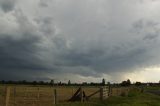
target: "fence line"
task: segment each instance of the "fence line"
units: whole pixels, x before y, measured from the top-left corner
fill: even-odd
[[[62,103],[60,102],[67,101],[72,97],[76,96],[80,102],[84,102],[85,100],[89,100],[91,98],[99,98],[100,100],[104,100],[108,98],[110,96],[115,96],[120,95],[125,92],[127,92],[126,93],[130,91],[130,88],[125,87],[123,88],[112,88],[109,86],[95,87],[80,87],[79,90],[76,90],[79,88],[75,87],[70,87],[66,88],[60,87],[47,87],[49,88],[43,87],[21,87],[15,86],[13,87],[5,87],[5,106],[16,106],[20,104],[20,103],[24,105],[25,106],[29,104],[29,103],[33,105],[43,105],[39,103],[47,103],[49,104],[45,106],[52,106],[55,104]],[[79,91],[76,94],[75,93],[76,91]],[[10,105],[11,104],[13,105]]]
[[[66,88],[60,87],[36,87],[12,86],[6,86],[4,96],[1,93],[0,97],[4,97],[5,102],[4,102],[2,106],[17,106],[22,105],[26,106],[30,104],[32,104],[29,106],[35,105],[35,106],[39,105],[41,106],[40,102],[42,102],[43,104],[47,104],[45,103],[51,104],[46,106],[49,106],[55,104],[60,103],[64,101],[69,101],[67,100],[73,96],[75,91],[76,91],[77,87],[70,87]],[[93,93],[99,89],[98,87],[82,87],[80,90],[80,97],[81,97],[80,101],[82,102],[87,98],[84,98],[84,95],[90,95],[92,93]],[[89,98],[100,98],[96,95],[91,95],[91,97]],[[0,92],[3,92],[2,89]],[[2,86],[0,86],[0,87],[4,87]],[[86,94],[83,93],[86,92]],[[2,102],[0,103],[1,105],[2,103]],[[3,101],[2,98],[1,100]]]

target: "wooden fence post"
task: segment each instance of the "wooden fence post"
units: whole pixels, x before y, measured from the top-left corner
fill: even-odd
[[[57,91],[58,90],[54,89],[54,104],[57,104]]]
[[[83,102],[83,90],[81,86],[80,90],[80,94],[81,102]]]
[[[14,104],[14,106],[16,106],[16,87],[14,87],[13,92]]]
[[[6,90],[6,106],[9,106],[10,92],[10,87],[7,87]]]
[[[101,86],[100,91],[100,100],[103,100],[103,88]]]
[[[23,104],[25,106],[25,100],[27,97],[28,96],[26,92],[27,92],[27,88],[25,86],[24,90],[24,94],[23,101],[24,99]]]
[[[108,98],[110,95],[111,91],[110,84],[108,86]]]
[[[73,93],[74,91],[72,86],[72,88],[72,97],[74,95]]]
[[[37,101],[36,102],[37,106],[39,106],[40,98],[40,88],[38,86],[37,91]]]
[[[39,92],[39,86],[37,89],[37,98],[39,101],[39,95],[40,97]]]

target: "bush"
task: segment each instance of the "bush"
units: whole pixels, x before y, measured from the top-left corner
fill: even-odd
[[[122,96],[124,97],[127,96],[126,92],[122,92],[121,95]]]
[[[142,85],[141,82],[136,82],[135,85],[137,86],[141,86]]]
[[[140,90],[137,88],[132,89],[130,92],[129,90],[128,97],[132,97],[136,96],[140,94]]]
[[[126,81],[122,81],[121,86],[130,86],[131,85],[131,81],[129,79]]]

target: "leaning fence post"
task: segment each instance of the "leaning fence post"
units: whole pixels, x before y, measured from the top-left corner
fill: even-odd
[[[54,91],[54,104],[57,104],[57,92],[55,88]]]
[[[103,88],[101,86],[100,91],[100,100],[103,100]]]
[[[10,87],[7,87],[6,90],[6,106],[9,106],[9,102],[10,94]]]

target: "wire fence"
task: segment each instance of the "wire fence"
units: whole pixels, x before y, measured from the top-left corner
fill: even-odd
[[[127,94],[128,93],[130,89],[129,87],[119,88],[113,88],[106,86],[101,87],[99,86],[85,86],[81,87],[75,86],[59,86],[55,87],[47,86],[39,86],[41,87],[35,86],[37,87],[29,86],[0,86],[0,106],[53,106],[56,104],[63,104],[68,102],[71,98],[75,98],[75,100],[79,100],[79,101],[83,102],[86,100],[88,101],[86,102],[91,102],[95,103],[91,100],[96,99],[104,100],[110,96],[114,96],[121,95],[125,93]],[[78,89],[80,89],[78,92],[77,91]],[[78,93],[76,94],[75,94],[76,92]],[[77,98],[79,99],[76,99]]]

